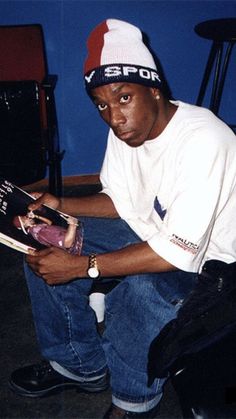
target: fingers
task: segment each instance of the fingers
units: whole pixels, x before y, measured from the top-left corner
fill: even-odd
[[[50,206],[50,207],[55,209],[59,206],[60,202],[60,200],[54,196],[48,193],[41,193],[35,192],[31,194],[36,200],[29,205],[28,209],[32,211],[37,209],[43,205],[44,204]]]
[[[66,264],[64,258],[72,257],[68,253],[60,249],[54,247],[50,247],[39,251],[31,252],[26,256],[26,261],[35,274],[41,278],[49,285],[55,285],[64,283],[70,281],[72,278],[68,276],[68,268],[65,269]]]
[[[32,248],[29,248],[28,250],[28,254],[31,255],[36,255],[36,250]]]
[[[32,211],[33,210],[37,209],[38,208],[42,205],[41,198],[43,195],[43,193],[36,192],[32,192],[34,193],[31,193],[31,195],[35,200],[35,202],[33,202],[29,205],[28,209]]]
[[[29,251],[29,253],[26,257],[26,261],[30,267],[34,272],[37,275],[44,279],[44,276],[47,271],[47,269],[45,263],[45,258],[50,252],[50,248],[47,248],[40,251]]]
[[[51,247],[46,247],[45,249],[39,250],[35,250],[31,248],[30,247],[29,252],[27,256],[26,255],[26,260],[28,263],[28,260],[33,260],[33,258],[38,257],[42,257],[48,255],[50,252],[51,254]],[[32,259],[31,257],[32,255]]]
[[[33,192],[30,194],[33,198],[38,199],[43,195],[43,193],[37,192]]]

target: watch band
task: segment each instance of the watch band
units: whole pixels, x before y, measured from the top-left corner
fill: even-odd
[[[95,253],[91,253],[89,256],[89,268],[97,268],[97,262],[96,255]]]

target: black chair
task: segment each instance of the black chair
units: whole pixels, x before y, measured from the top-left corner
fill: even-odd
[[[48,74],[46,55],[42,27],[38,24],[22,25],[0,26],[0,151],[0,175],[19,186],[30,184],[45,178],[48,170],[49,184],[48,188],[51,193],[61,195],[62,184],[61,173],[61,161],[64,154],[60,152],[54,92],[57,76]]]
[[[232,51],[236,41],[236,18],[227,18],[223,19],[218,19],[205,21],[200,23],[195,26],[195,31],[199,36],[212,41],[212,43],[208,59],[199,92],[196,104],[200,107],[202,105],[211,80],[211,76],[213,77],[211,94],[209,108],[217,115],[219,110],[228,69],[232,55]],[[236,129],[236,125],[230,125],[232,129]]]
[[[170,377],[179,398],[184,418],[213,419],[236,418],[236,303],[236,285],[235,281],[236,273],[236,263],[227,264],[219,261],[210,260],[206,263],[196,285],[178,312],[177,318],[168,323],[150,345],[148,368],[150,385],[156,377]]]
[[[197,353],[186,361],[186,368],[177,375],[172,378],[172,384],[178,396],[182,412],[184,418],[188,419],[192,418],[199,419],[232,419],[236,417],[236,364],[235,360],[236,342],[236,329],[231,331],[220,340],[212,345]]]

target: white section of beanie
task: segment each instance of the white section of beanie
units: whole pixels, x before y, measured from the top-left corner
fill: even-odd
[[[157,69],[153,58],[150,52],[143,42],[142,39],[142,32],[135,26],[126,22],[121,21],[114,19],[109,19],[106,21],[109,31],[104,34],[104,44],[101,53],[101,65],[114,64],[130,64]]]

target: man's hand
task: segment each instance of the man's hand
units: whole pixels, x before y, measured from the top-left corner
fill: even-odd
[[[28,208],[33,211],[37,209],[43,205],[43,204],[49,206],[49,207],[54,209],[58,209],[60,205],[60,199],[48,193],[44,193],[44,194],[36,192],[32,193],[30,195],[37,199],[32,203],[30,204]]]
[[[62,284],[70,281],[77,277],[78,263],[79,259],[85,259],[84,257],[76,256],[72,255],[65,251],[61,249],[55,247],[51,247],[43,250],[33,252],[26,256],[26,260],[32,270],[40,277],[49,285],[53,285]],[[86,276],[86,273],[83,274]]]

